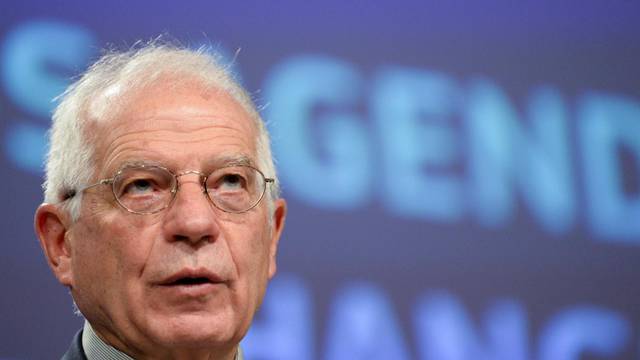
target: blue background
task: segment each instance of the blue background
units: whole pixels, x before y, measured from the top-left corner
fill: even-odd
[[[24,1],[4,4],[0,18],[0,160],[2,176],[0,218],[3,235],[0,244],[0,359],[49,359],[61,356],[83,321],[73,315],[70,295],[50,274],[32,229],[32,214],[41,201],[42,159],[53,98],[106,47],[123,48],[164,33],[194,48],[206,43],[226,55],[262,110],[272,132],[274,149],[290,211],[279,254],[279,272],[243,345],[248,359],[516,359],[640,359],[640,289],[636,283],[640,265],[640,7],[639,1],[421,2],[326,1],[317,3],[288,1],[224,3],[207,1],[101,1]]]

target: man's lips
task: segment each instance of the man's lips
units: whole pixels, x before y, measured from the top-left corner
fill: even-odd
[[[217,274],[204,268],[194,269],[185,268],[177,272],[162,280],[157,284],[160,286],[182,286],[212,284],[224,283],[224,280]]]

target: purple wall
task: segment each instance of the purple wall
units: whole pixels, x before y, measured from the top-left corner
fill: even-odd
[[[3,180],[0,219],[4,235],[0,247],[0,359],[52,359],[62,354],[82,321],[73,315],[70,296],[49,272],[32,229],[32,214],[41,200],[42,157],[53,98],[106,46],[123,48],[164,33],[194,47],[207,43],[232,58],[239,48],[234,68],[263,110],[271,128],[276,156],[290,212],[279,256],[279,274],[271,285],[264,305],[244,343],[248,359],[532,359],[634,359],[640,357],[640,287],[636,286],[640,263],[640,28],[638,1],[390,3],[327,1],[313,5],[295,1],[238,3],[236,7],[208,1],[100,2],[26,0],[4,5],[0,20],[0,169]]]

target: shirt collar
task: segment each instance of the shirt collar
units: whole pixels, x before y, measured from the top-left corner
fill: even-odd
[[[88,321],[85,320],[82,335],[82,344],[87,360],[134,360],[133,358],[109,345],[104,342],[94,331]],[[241,348],[239,346],[236,355],[235,360],[244,360]]]
[[[82,337],[82,345],[86,356],[88,360],[134,360],[124,353],[105,343],[94,331],[88,321],[85,320]]]

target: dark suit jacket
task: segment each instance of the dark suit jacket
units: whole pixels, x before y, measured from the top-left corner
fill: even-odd
[[[87,360],[86,356],[82,347],[82,329],[74,337],[72,343],[67,351],[60,360]]]

